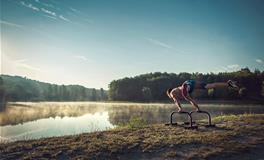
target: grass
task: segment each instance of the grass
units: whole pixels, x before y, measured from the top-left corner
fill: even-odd
[[[142,119],[144,118],[134,116],[130,118],[129,122],[125,123],[120,123],[117,128],[114,128],[118,130],[126,128],[131,128],[129,129],[138,128],[142,128],[147,126],[147,124],[146,120]]]
[[[213,119],[213,122],[217,124],[217,128],[207,128],[201,127],[197,130],[187,130],[180,127],[166,126],[162,124],[148,125],[140,118],[136,117],[132,118],[128,124],[109,131],[81,134],[79,135],[47,138],[37,140],[23,141],[5,144],[1,144],[0,151],[1,159],[38,159],[42,158],[53,159],[150,159],[154,157],[160,159],[228,159],[234,157],[237,159],[243,158],[254,159],[258,159],[258,156],[263,156],[262,152],[253,153],[248,155],[244,155],[260,149],[264,148],[264,114],[245,114],[236,116],[232,115],[226,116],[220,116]],[[250,158],[245,156],[251,156]]]

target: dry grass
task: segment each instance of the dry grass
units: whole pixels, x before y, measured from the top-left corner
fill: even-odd
[[[5,144],[1,144],[0,149],[1,159],[41,159],[39,158],[55,159],[135,159],[134,155],[138,159],[151,158],[156,157],[162,159],[220,159],[224,158],[227,159],[245,152],[248,152],[260,145],[264,147],[264,114],[259,114],[255,115],[251,114],[246,115],[232,116],[223,116],[215,118],[212,122],[217,123],[217,128],[207,128],[201,127],[197,130],[187,130],[179,127],[167,126],[162,124],[136,127],[122,127],[114,130],[69,136],[46,138],[37,140],[23,141]]]

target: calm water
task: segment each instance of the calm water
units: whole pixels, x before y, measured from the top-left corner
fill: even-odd
[[[68,135],[77,134],[88,132],[101,131],[113,128],[119,124],[128,122],[131,117],[141,117],[146,120],[149,124],[158,123],[164,123],[169,121],[170,112],[175,111],[175,106],[168,104],[149,104],[127,103],[102,103],[80,102],[44,102],[39,103],[10,103],[7,110],[4,112],[0,112],[0,142],[34,139],[45,137]],[[255,113],[264,113],[264,105],[230,105],[208,104],[200,105],[201,109],[211,112],[212,117],[223,114],[232,114]],[[183,105],[184,109],[190,111],[192,108],[189,104]],[[201,119],[206,118],[206,116],[196,116],[195,119]],[[179,116],[177,120],[183,120],[185,116]]]

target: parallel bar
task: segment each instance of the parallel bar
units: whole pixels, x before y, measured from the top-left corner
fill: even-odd
[[[211,116],[209,112],[205,111],[191,111],[190,114],[191,115],[196,112],[199,113],[203,113],[207,115],[208,117],[208,126],[215,126],[213,125],[212,125],[211,120]]]
[[[172,121],[173,115],[173,114],[177,113],[178,114],[187,114],[189,118],[190,122],[189,122],[191,129],[193,127],[193,123],[191,114],[189,112],[181,111],[183,112],[179,112],[173,111],[175,112],[172,112],[170,117],[171,119],[170,120],[170,124],[173,125],[173,119]],[[177,123],[176,122],[176,124],[177,124]]]

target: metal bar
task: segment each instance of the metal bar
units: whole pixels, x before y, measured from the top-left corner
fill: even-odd
[[[173,113],[172,111],[170,118],[171,116],[170,122],[171,126],[173,123],[173,119],[172,121],[173,115],[173,114],[177,113],[178,114],[187,114],[189,118],[190,123],[190,127],[193,127],[192,117],[190,113],[189,112],[181,111],[183,112],[178,112],[174,111]],[[176,121],[176,123],[177,123],[177,122]]]
[[[208,117],[208,125],[211,126],[212,125],[211,122],[211,114],[210,116],[209,112],[205,111],[191,111],[190,114],[191,116],[194,112],[201,113],[205,113]]]
[[[175,111],[171,113],[171,117],[170,122],[171,126],[173,124],[172,119],[174,113],[178,113],[179,112],[175,112]]]

